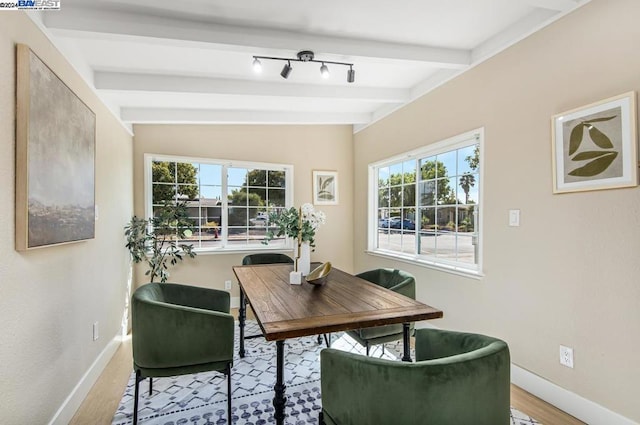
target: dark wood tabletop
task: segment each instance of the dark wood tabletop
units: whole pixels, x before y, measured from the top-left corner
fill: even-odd
[[[292,270],[292,265],[284,264],[272,264],[268,265],[240,266],[232,267],[247,301],[251,306],[266,339],[271,341],[390,324],[412,322],[443,317],[442,311],[374,284],[338,269],[333,268],[324,284],[320,286],[315,286],[303,281],[302,285],[290,285],[289,274]]]

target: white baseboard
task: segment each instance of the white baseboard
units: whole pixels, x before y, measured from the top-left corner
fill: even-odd
[[[511,382],[515,385],[571,415],[590,425],[638,425],[638,423],[563,388],[547,380],[516,365],[512,364],[511,369]]]
[[[240,302],[240,298],[238,297],[231,297],[230,302],[230,307],[233,308],[239,308]]]
[[[122,342],[122,335],[116,335],[107,345],[99,355],[68,396],[50,421],[48,425],[67,425],[70,421],[105,368],[115,353]]]

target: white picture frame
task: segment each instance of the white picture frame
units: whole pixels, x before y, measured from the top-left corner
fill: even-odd
[[[313,203],[316,205],[337,205],[339,201],[338,178],[338,171],[325,171],[313,170]]]
[[[638,168],[636,122],[636,99],[635,92],[629,92],[552,116],[552,125],[553,192],[557,193],[633,187],[638,185]]]

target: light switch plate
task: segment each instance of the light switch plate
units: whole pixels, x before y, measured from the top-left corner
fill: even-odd
[[[516,227],[520,226],[520,210],[516,209],[511,209],[513,210],[509,210],[509,226]]]

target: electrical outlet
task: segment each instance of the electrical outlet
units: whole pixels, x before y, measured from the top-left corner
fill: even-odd
[[[231,290],[232,288],[232,282],[231,280],[227,280],[226,282],[225,280],[225,290]]]
[[[565,366],[570,368],[574,368],[573,350],[572,348],[561,345],[560,346],[560,363]]]
[[[93,341],[94,341],[98,340],[99,336],[99,324],[98,322],[94,322],[93,325]]]

